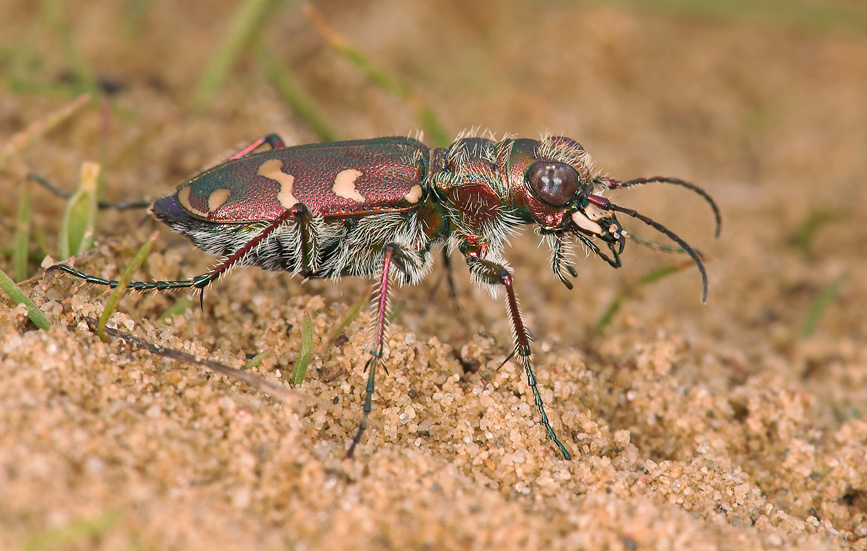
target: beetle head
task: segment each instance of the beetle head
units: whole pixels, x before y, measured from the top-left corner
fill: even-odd
[[[542,141],[528,140],[513,140],[508,151],[508,173],[513,179],[511,188],[517,215],[528,222],[538,224],[541,233],[554,236],[554,268],[561,281],[564,279],[558,268],[563,260],[561,249],[564,237],[571,234],[580,242],[614,267],[621,267],[620,257],[628,235],[615,217],[615,213],[621,213],[641,221],[675,242],[681,248],[673,250],[690,255],[701,272],[703,286],[702,301],[707,299],[707,276],[699,253],[673,232],[654,220],[632,209],[621,207],[602,196],[602,191],[628,188],[654,182],[674,184],[692,190],[704,198],[713,209],[719,235],[720,219],[718,207],[706,192],[694,185],[678,179],[661,177],[643,178],[622,182],[594,174],[589,158],[580,143],[565,137],[546,137]],[[595,238],[603,241],[612,252],[610,258],[594,243]],[[660,245],[635,238],[640,242],[662,250]],[[515,182],[519,175],[522,181]]]
[[[539,225],[543,233],[572,234],[585,243],[590,239],[598,238],[607,244],[617,258],[625,246],[625,232],[612,211],[605,208],[607,202],[600,196],[599,179],[593,175],[589,157],[579,143],[567,137],[546,137],[542,141],[528,140],[514,140],[511,145],[509,160],[510,174],[521,176],[522,182],[517,186],[513,186],[514,201],[523,219]]]

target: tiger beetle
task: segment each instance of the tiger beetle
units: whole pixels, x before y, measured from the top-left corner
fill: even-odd
[[[675,184],[696,192],[712,206],[719,235],[720,211],[706,191],[676,178],[656,177],[621,181],[598,174],[581,144],[567,137],[545,136],[542,140],[461,136],[447,148],[430,148],[414,138],[394,137],[287,147],[279,136],[271,133],[239,151],[226,162],[199,174],[150,206],[151,214],[174,230],[190,238],[196,247],[223,258],[210,272],[185,280],[128,283],[133,290],[204,289],[236,265],[256,265],[267,270],[283,270],[306,278],[377,277],[371,347],[364,369],[368,372],[362,419],[346,454],[351,457],[368,425],[377,364],[382,363],[390,286],[420,283],[432,269],[432,245],[441,245],[446,258],[457,249],[463,255],[473,280],[495,295],[502,286],[513,332],[514,348],[507,359],[517,356],[523,367],[546,433],[566,460],[572,457],[553,429],[544,407],[531,362],[530,334],[523,321],[514,289],[513,273],[502,253],[508,237],[523,225],[532,225],[552,249],[551,263],[554,274],[569,290],[577,273],[568,261],[570,245],[575,242],[618,269],[627,237],[657,249],[684,252],[697,264],[702,280],[702,303],[706,300],[708,283],[701,255],[672,231],[638,211],[620,206],[601,195],[604,191],[630,188],[653,182]],[[678,245],[670,248],[629,234],[614,215],[619,214],[638,219]],[[64,271],[90,283],[116,287],[119,282],[88,275],[60,263],[48,269]]]

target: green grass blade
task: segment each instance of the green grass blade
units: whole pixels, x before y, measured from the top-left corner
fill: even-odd
[[[431,107],[424,103],[416,106],[417,115],[426,134],[431,136],[432,143],[437,146],[445,147],[451,144],[453,140],[453,135],[448,133],[436,114]]]
[[[261,35],[263,27],[269,16],[279,7],[283,0],[243,0],[238,7],[225,34],[223,39],[210,59],[200,79],[196,90],[193,96],[193,109],[200,110],[206,108],[217,94],[228,76],[238,57],[250,42],[253,37]]]
[[[373,285],[368,285],[356,301],[338,323],[331,331],[328,336],[323,342],[319,351],[320,356],[323,356],[339,337],[349,323],[358,316],[363,306],[368,303],[373,289]]]
[[[12,280],[6,273],[0,270],[0,287],[12,300],[16,304],[23,304],[28,312],[28,316],[33,323],[39,328],[45,330],[50,329],[50,322],[46,316]]]
[[[142,247],[138,251],[131,262],[124,271],[118,281],[117,287],[113,289],[107,300],[104,310],[98,321],[97,329],[97,333],[100,339],[104,342],[109,342],[108,336],[105,333],[105,327],[109,319],[116,309],[120,300],[127,290],[127,284],[131,281],[134,274],[143,263],[147,257],[153,244],[159,235],[159,232],[154,232]]]
[[[277,92],[290,107],[298,115],[310,126],[321,141],[333,141],[337,140],[337,134],[327,122],[316,100],[305,91],[290,68],[282,65],[270,49],[260,41],[255,41],[254,50],[258,63]]]
[[[677,264],[668,265],[652,271],[644,275],[636,282],[626,287],[611,301],[602,315],[596,323],[596,331],[602,333],[611,323],[621,308],[624,302],[631,298],[640,287],[652,284],[668,276],[682,271],[694,265],[690,261]]]
[[[26,551],[45,551],[82,546],[83,549],[91,546],[83,544],[88,540],[95,540],[90,543],[95,545],[97,539],[103,536],[117,526],[123,516],[117,511],[109,510],[94,517],[74,520],[62,526],[33,534],[25,542],[22,548]]]
[[[38,250],[29,250],[27,253],[27,258],[28,262],[35,264],[41,263],[44,259],[46,255],[45,253]],[[12,247],[6,247],[0,246],[0,254],[11,259],[14,255],[16,250]]]
[[[313,348],[312,339],[313,341],[312,323],[310,315],[306,310],[303,314],[301,330],[301,351],[295,365],[289,381],[291,385],[296,386],[302,383],[305,377],[312,356]]]
[[[252,369],[259,366],[265,358],[269,356],[271,352],[270,348],[263,351],[256,355],[252,358],[248,360],[244,366],[244,370]]]
[[[41,262],[44,257],[50,254],[50,248],[48,244],[48,239],[44,230],[39,224],[32,226],[32,232],[38,246],[38,250],[42,257],[37,262]]]
[[[77,97],[72,101],[42,118],[32,123],[22,131],[18,133],[0,147],[0,167],[1,169],[7,160],[64,122],[90,101],[90,97],[87,93]]]
[[[85,161],[82,165],[80,187],[67,203],[61,228],[60,237],[60,258],[65,259],[88,250],[93,244],[97,211],[97,191],[100,168],[99,164]]]
[[[802,30],[832,34],[844,34],[852,36],[867,36],[867,5],[863,2],[847,0],[728,0],[724,2],[699,2],[691,0],[607,0],[603,3],[599,0],[583,0],[587,3],[602,4],[608,7],[615,5],[629,6],[640,10],[659,12],[667,14],[701,18],[709,20],[723,20],[754,23],[776,28]]]
[[[431,107],[408,85],[371,63],[363,53],[353,47],[327,22],[322,14],[311,4],[305,4],[304,8],[306,14],[316,29],[334,51],[346,59],[362,71],[373,84],[394,95],[412,107],[425,133],[435,146],[448,146],[452,140],[451,135],[447,132]]]
[[[160,316],[159,321],[165,323],[177,316],[181,316],[194,304],[192,300],[185,297],[177,299],[179,300],[169,308]]]
[[[821,289],[808,311],[801,326],[799,335],[802,339],[807,338],[814,333],[823,314],[833,302],[839,293],[840,287],[846,277],[846,272],[839,275]]]
[[[28,249],[30,234],[31,206],[31,195],[28,187],[24,186],[16,222],[15,239],[13,257],[13,273],[16,281],[22,281],[27,278]]]
[[[389,325],[396,319],[405,307],[406,304],[405,301],[400,301],[392,308],[388,312],[386,318],[386,324]]]
[[[68,68],[70,79],[74,88],[95,94],[99,93],[98,80],[86,57],[78,46],[74,31],[74,24],[76,20],[73,14],[73,7],[65,0],[42,0],[38,3],[40,10],[39,16],[54,39],[59,42],[60,49],[63,53],[65,64]]]
[[[837,209],[818,209],[812,211],[802,220],[791,234],[788,240],[789,244],[801,251],[805,256],[809,255],[811,243],[821,228],[831,222],[845,219],[847,214]]]

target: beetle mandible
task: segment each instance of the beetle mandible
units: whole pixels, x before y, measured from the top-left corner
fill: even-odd
[[[374,300],[373,339],[365,368],[368,374],[362,419],[346,454],[351,457],[368,424],[377,366],[383,358],[390,286],[420,283],[432,268],[432,246],[442,244],[446,255],[459,250],[467,263],[473,280],[495,294],[502,286],[513,331],[514,352],[523,367],[545,431],[566,460],[572,457],[549,422],[531,363],[531,340],[517,304],[512,270],[502,253],[508,236],[523,225],[533,225],[552,249],[552,271],[568,289],[577,273],[567,261],[568,246],[575,241],[618,269],[627,237],[659,249],[668,248],[630,235],[616,218],[617,212],[636,219],[665,235],[694,260],[702,279],[702,301],[707,300],[707,276],[700,254],[672,231],[637,211],[617,205],[601,195],[604,191],[629,188],[653,182],[679,185],[698,193],[712,206],[718,236],[721,220],[718,206],[702,188],[676,178],[658,177],[619,181],[596,173],[582,145],[567,137],[545,136],[540,140],[460,137],[448,147],[431,149],[417,139],[397,137],[287,147],[279,136],[273,133],[250,144],[225,162],[200,174],[150,205],[152,215],[189,239],[201,250],[224,257],[211,271],[187,280],[128,283],[134,290],[204,289],[235,265],[256,265],[268,270],[281,270],[308,278],[372,277],[380,281]],[[62,270],[91,283],[116,287],[119,282],[88,275],[60,263],[49,268]]]

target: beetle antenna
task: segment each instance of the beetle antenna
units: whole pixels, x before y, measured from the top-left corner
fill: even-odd
[[[680,247],[674,247],[666,245],[653,241],[645,239],[631,233],[625,235],[630,239],[641,245],[657,251],[676,254],[687,254],[686,250]],[[704,255],[699,249],[694,249],[697,254],[704,259]]]
[[[601,180],[602,186],[609,190],[630,188],[639,186],[650,183],[667,183],[684,187],[700,195],[709,205],[713,212],[715,220],[715,237],[719,237],[721,229],[721,214],[718,206],[714,200],[705,190],[698,186],[689,182],[676,178],[657,176],[647,178],[638,178],[621,182],[611,178]]]
[[[692,257],[700,272],[702,280],[702,303],[706,303],[708,290],[708,283],[707,274],[701,258],[700,254],[681,238],[663,225],[633,209],[628,209],[612,203],[604,198],[596,196],[590,196],[591,202],[604,209],[622,213],[638,219],[662,233],[675,242],[688,254]]]

